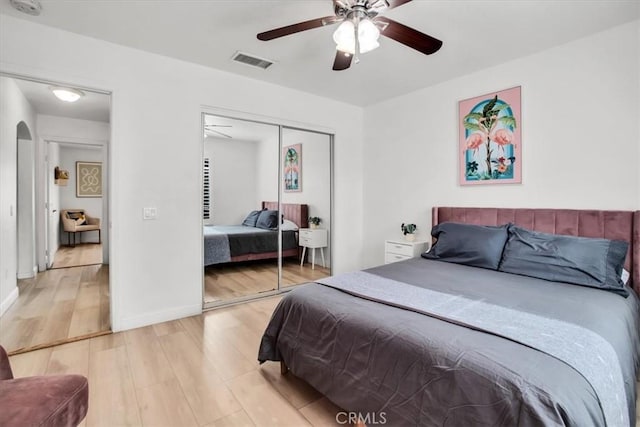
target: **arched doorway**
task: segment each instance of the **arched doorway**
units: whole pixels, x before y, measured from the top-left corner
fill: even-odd
[[[30,129],[24,121],[20,121],[17,125],[16,134],[17,155],[16,162],[16,180],[17,184],[16,203],[17,237],[17,261],[16,270],[18,279],[34,277],[37,272],[35,243],[35,144]]]

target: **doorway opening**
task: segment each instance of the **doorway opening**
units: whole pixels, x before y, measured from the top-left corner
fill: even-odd
[[[110,93],[94,89],[0,73],[0,84],[3,95],[0,125],[3,134],[15,134],[14,140],[0,140],[0,157],[14,160],[6,164],[8,174],[2,184],[3,202],[10,206],[10,216],[0,216],[2,229],[15,238],[0,242],[0,264],[14,267],[3,269],[0,279],[3,299],[0,303],[0,335],[8,352],[14,354],[111,332],[109,272],[108,186],[111,98]],[[63,102],[54,95],[51,86],[70,87],[82,94],[76,103]],[[81,213],[74,221],[79,228],[70,232],[62,224],[68,212]],[[73,256],[65,254],[62,249],[73,249],[68,234],[74,237],[78,251]]]

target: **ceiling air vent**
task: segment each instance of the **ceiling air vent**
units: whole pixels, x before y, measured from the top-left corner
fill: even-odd
[[[256,67],[263,69],[266,69],[271,66],[274,62],[266,59],[254,56],[241,52],[237,52],[233,55],[232,60],[251,66]]]

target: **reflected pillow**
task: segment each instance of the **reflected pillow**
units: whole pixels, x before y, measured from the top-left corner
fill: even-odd
[[[295,223],[289,220],[285,219],[284,218],[282,224],[281,229],[284,231],[297,231],[299,228]]]
[[[264,229],[277,229],[278,225],[278,220],[279,216],[277,210],[263,210],[259,212],[259,216],[257,220],[256,227]]]
[[[624,241],[559,235],[537,232],[514,226],[509,226],[509,238],[505,247],[502,261],[499,268],[500,271],[534,277],[552,281],[567,283],[602,289],[627,297],[628,293],[621,278],[624,263],[629,244]]]
[[[261,211],[257,210],[255,210],[250,212],[244,220],[242,224],[243,225],[245,226],[256,227],[256,224]]]
[[[437,240],[429,252],[422,254],[424,258],[496,270],[499,266],[503,250],[508,237],[507,225],[497,226],[484,226],[447,222],[434,226],[431,233]]]

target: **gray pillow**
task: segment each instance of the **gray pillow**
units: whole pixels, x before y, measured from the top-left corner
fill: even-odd
[[[250,212],[245,219],[242,224],[243,225],[245,226],[256,227],[256,224],[261,211],[257,210],[253,210],[255,211]]]
[[[628,243],[623,241],[558,235],[536,232],[515,226],[509,226],[509,238],[505,247],[499,270],[505,272],[539,278],[548,280],[597,288],[613,292],[627,297],[628,293],[621,278],[623,266],[628,248]]]
[[[431,233],[437,240],[429,252],[422,254],[424,258],[437,260],[496,270],[499,266],[503,250],[508,237],[508,225],[496,226],[484,226],[447,222],[434,226]]]
[[[260,212],[256,225],[256,227],[264,229],[277,229],[278,225],[278,219],[279,215],[277,210],[264,210]]]

